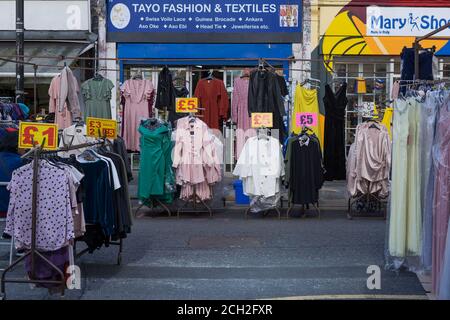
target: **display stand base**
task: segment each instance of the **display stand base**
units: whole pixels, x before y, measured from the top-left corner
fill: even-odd
[[[348,203],[348,211],[347,216],[349,220],[351,220],[356,217],[369,217],[382,218],[385,220],[387,216],[387,198],[381,198],[374,194],[361,194],[353,197],[349,198]],[[355,209],[354,206],[360,201],[360,205]]]
[[[316,210],[319,221],[321,218],[321,211],[319,207],[319,203],[312,203],[314,204],[302,205],[302,213],[301,217],[303,218],[306,217],[307,211],[309,208],[305,208],[310,205],[312,205]],[[289,207],[286,214],[288,219],[289,217],[290,219],[290,214],[296,205],[291,203],[290,205],[289,203]]]

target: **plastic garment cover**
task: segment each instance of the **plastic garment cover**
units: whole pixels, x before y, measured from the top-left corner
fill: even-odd
[[[422,218],[420,193],[421,189],[419,137],[420,127],[420,109],[421,105],[414,97],[406,99],[396,99],[394,106],[392,177],[392,187],[388,210],[388,219],[386,243],[386,268],[393,269],[407,268],[412,271],[421,271],[420,257],[422,245],[421,238]]]
[[[422,179],[421,197],[423,206],[422,252],[422,265],[425,270],[431,270],[432,260],[432,234],[434,183],[434,164],[432,160],[432,154],[435,131],[435,127],[437,115],[437,111],[442,101],[439,104],[440,98],[440,92],[436,91],[429,91],[427,94],[426,99],[421,109],[420,136],[421,175]]]
[[[279,206],[280,201],[281,197],[280,192],[275,195],[270,197],[259,196],[255,196],[251,197],[250,210],[250,211],[254,213],[266,211],[275,208]]]
[[[390,255],[402,258],[408,255],[419,256],[421,248],[421,231],[422,221],[421,217],[420,184],[419,155],[418,144],[419,137],[418,133],[419,129],[418,121],[420,113],[418,102],[413,98],[408,98],[407,100],[397,99],[394,106],[393,150],[392,173],[392,191],[390,204],[389,245],[389,251]]]
[[[448,226],[450,211],[450,122],[450,95],[447,93],[444,103],[439,110],[439,116],[436,127],[436,137],[433,149],[433,158],[435,169],[434,199],[433,204],[433,232],[432,255],[432,284],[433,292],[438,293],[440,284],[442,272],[447,268],[446,273],[450,265],[444,266],[444,257],[446,249],[446,245]]]

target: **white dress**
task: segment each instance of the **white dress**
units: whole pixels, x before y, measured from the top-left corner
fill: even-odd
[[[393,148],[392,171],[392,186],[390,208],[389,239],[389,254],[396,257],[404,257],[406,252],[407,213],[407,188],[406,188],[408,169],[407,164],[407,147],[409,131],[409,123],[408,119],[409,115],[409,110],[407,102],[398,98],[394,105],[393,134]]]

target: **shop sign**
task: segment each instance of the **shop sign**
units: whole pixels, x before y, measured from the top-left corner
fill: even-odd
[[[251,113],[251,127],[254,128],[272,128],[273,126],[273,113]]]
[[[208,0],[172,0],[135,1],[131,0],[108,0],[108,30],[107,39],[112,42],[140,42],[183,43],[201,42],[208,43],[290,43],[301,42],[302,20],[302,1],[274,0],[243,0],[238,2],[227,0],[217,0],[213,2]]]
[[[179,113],[197,113],[198,111],[198,98],[177,98],[176,101],[176,112]]]
[[[318,114],[316,113],[303,112],[300,112],[296,113],[296,123],[297,127],[305,127],[303,126],[312,127],[317,127],[318,125]]]
[[[103,138],[116,139],[118,134],[117,132],[118,128],[116,120],[98,118],[88,117],[86,123],[87,121],[87,136],[98,138]]]
[[[366,24],[366,36],[423,36],[441,27],[450,22],[450,8],[424,7],[386,7],[370,6],[366,8],[367,17]],[[435,35],[438,36],[450,36],[450,27]]]
[[[19,136],[18,147],[21,149],[30,149],[36,146],[41,146],[45,150],[57,150],[58,146],[58,126],[55,124],[38,123],[30,122],[20,122],[19,127]]]
[[[90,31],[90,0],[24,0],[24,22],[26,30],[61,31]],[[16,1],[12,0],[0,1],[0,30],[5,31],[11,31],[16,30],[15,18]]]

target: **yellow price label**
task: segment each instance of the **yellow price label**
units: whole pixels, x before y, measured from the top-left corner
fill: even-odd
[[[268,128],[272,128],[273,126],[273,113],[252,113],[251,116],[251,127],[254,128],[261,128],[263,127]]]
[[[88,117],[86,121],[87,129],[87,136],[98,138],[102,138],[105,137],[111,139],[116,139],[118,134],[118,126],[116,120]]]
[[[19,122],[19,138],[18,147],[22,149],[30,149],[36,146],[41,146],[45,150],[57,150],[58,146],[58,126],[55,124],[38,123],[30,122]]]
[[[197,113],[198,111],[198,98],[177,98],[176,101],[176,112],[179,113]]]

